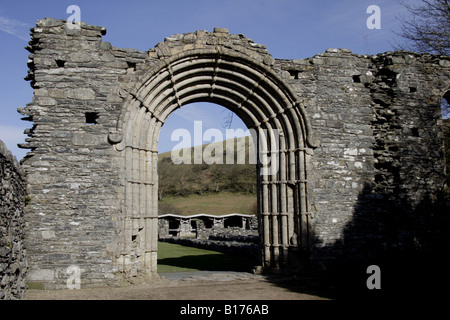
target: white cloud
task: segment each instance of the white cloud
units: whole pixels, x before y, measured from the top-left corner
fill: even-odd
[[[20,39],[27,41],[30,39],[27,35],[28,29],[28,24],[25,23],[20,21],[0,16],[0,30],[12,35]]]

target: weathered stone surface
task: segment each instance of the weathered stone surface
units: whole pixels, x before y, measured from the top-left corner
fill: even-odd
[[[82,285],[117,284],[126,279],[151,275],[156,271],[157,243],[157,189],[156,162],[157,138],[162,124],[174,109],[193,101],[208,101],[226,105],[254,128],[282,128],[283,147],[275,153],[282,164],[277,175],[261,179],[259,220],[261,241],[261,265],[272,270],[287,269],[300,265],[305,257],[322,261],[345,253],[350,256],[371,255],[389,248],[412,247],[419,242],[422,248],[430,245],[427,234],[414,229],[418,219],[415,209],[429,195],[436,195],[444,182],[444,162],[442,152],[442,135],[438,124],[442,96],[449,87],[449,57],[424,55],[407,52],[391,52],[372,56],[356,55],[345,49],[330,49],[311,58],[298,60],[275,60],[264,47],[241,35],[233,35],[219,29],[171,36],[146,52],[130,49],[121,49],[102,42],[104,28],[82,24],[80,34],[68,34],[63,21],[45,19],[38,21],[32,37],[28,79],[37,90],[33,102],[19,111],[34,124],[23,147],[33,149],[22,164],[27,173],[30,202],[26,209],[28,255],[32,280],[50,288],[66,287],[67,266],[75,264],[81,268]],[[88,114],[98,115],[97,123],[86,123]]]
[[[26,193],[25,186],[25,178],[23,170],[1,140],[0,141],[0,280],[0,299],[22,299],[26,288],[25,280],[27,273],[26,249],[24,244],[25,236],[24,230],[25,226],[24,214],[23,213]]]
[[[227,240],[213,240],[193,239],[178,237],[172,237],[168,238],[164,238],[160,239],[160,241],[179,244],[203,249],[208,250],[216,251],[224,253],[243,256],[252,258],[257,259],[259,254],[259,245],[252,242],[247,242]]]

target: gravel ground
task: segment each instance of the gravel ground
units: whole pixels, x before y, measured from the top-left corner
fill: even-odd
[[[161,274],[159,279],[144,284],[113,288],[97,288],[74,290],[26,290],[25,300],[321,300],[326,298],[310,293],[302,292],[302,279],[270,278],[259,275],[237,272],[176,272],[172,273]]]

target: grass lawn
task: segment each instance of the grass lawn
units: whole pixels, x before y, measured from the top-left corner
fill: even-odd
[[[247,257],[235,256],[214,251],[206,250],[164,242],[158,242],[158,272],[160,273],[204,270],[213,271],[250,271],[252,267],[257,263],[254,260]]]
[[[160,203],[165,203],[173,205],[181,211],[183,215],[199,214],[201,213],[221,215],[222,214],[236,213],[247,214],[253,214],[252,209],[253,206],[256,201],[256,194],[251,194],[224,192],[219,193],[198,195],[192,195],[185,197],[178,197],[168,196],[163,198]]]

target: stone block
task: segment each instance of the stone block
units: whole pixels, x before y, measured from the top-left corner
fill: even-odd
[[[55,99],[49,97],[41,96],[35,96],[33,100],[33,102],[41,106],[55,106],[57,103]]]
[[[80,51],[76,51],[78,52],[74,52],[69,55],[69,61],[72,62],[78,63],[83,62],[88,62],[93,60],[93,59],[92,55],[86,52]]]
[[[76,146],[93,146],[101,144],[107,142],[106,139],[106,134],[105,137],[104,137],[100,135],[85,133],[74,133],[72,139],[72,144]]]
[[[55,279],[55,270],[53,269],[41,269],[37,270],[29,270],[27,277],[28,281],[51,281]]]
[[[228,29],[224,28],[220,28],[216,27],[214,29],[214,33],[227,33],[229,32]]]
[[[75,89],[70,89],[66,91],[67,93],[67,98],[79,100],[91,100],[95,99],[96,96],[94,90],[90,88],[77,88]]]
[[[67,92],[66,94],[65,90],[53,88],[49,88],[51,89],[48,89],[48,96],[55,99],[63,99],[67,98]]]

